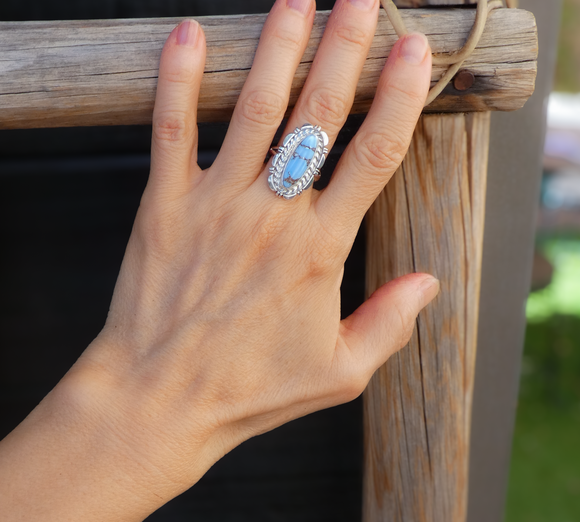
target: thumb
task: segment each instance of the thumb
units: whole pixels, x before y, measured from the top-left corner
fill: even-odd
[[[341,322],[340,336],[355,358],[373,366],[373,371],[384,363],[390,356],[408,343],[412,335],[416,319],[420,311],[436,297],[439,292],[440,285],[438,280],[429,274],[409,274],[389,282],[374,292],[369,299],[352,314]]]

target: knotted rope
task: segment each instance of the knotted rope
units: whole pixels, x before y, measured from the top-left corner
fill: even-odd
[[[425,106],[429,105],[436,99],[455,76],[460,69],[467,58],[469,58],[478,45],[485,28],[489,13],[493,10],[504,6],[503,0],[478,0],[476,14],[475,23],[465,44],[460,50],[454,52],[442,54],[433,54],[433,65],[449,65],[448,69],[438,82],[430,91]],[[386,12],[389,19],[399,38],[409,33],[393,0],[381,0],[381,3]],[[513,8],[517,7],[517,0],[504,0],[508,8]]]

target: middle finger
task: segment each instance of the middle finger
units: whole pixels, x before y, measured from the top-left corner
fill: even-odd
[[[318,125],[328,134],[330,142],[329,148],[333,144],[349,113],[353,103],[357,85],[376,30],[379,4],[378,0],[337,0],[327,24],[323,38],[303,89],[289,120],[284,135],[307,123]]]
[[[223,183],[246,186],[255,180],[257,174],[262,168],[264,159],[287,108],[293,78],[308,41],[314,17],[315,3],[311,0],[278,0],[271,11],[264,26],[252,67],[241,93],[220,152],[211,169],[219,173]]]

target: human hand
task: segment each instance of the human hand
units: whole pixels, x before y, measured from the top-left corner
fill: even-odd
[[[209,169],[202,171],[196,163],[197,142],[196,109],[205,56],[204,31],[194,22],[184,22],[172,32],[163,51],[154,116],[151,172],[125,256],[105,328],[28,423],[49,418],[69,451],[59,462],[92,457],[90,470],[68,471],[67,480],[81,490],[60,512],[87,520],[103,520],[102,505],[108,504],[107,520],[139,520],[195,483],[221,456],[245,440],[308,413],[352,400],[362,393],[374,371],[409,340],[418,312],[438,294],[438,282],[430,276],[416,273],[386,284],[351,316],[340,322],[340,290],[344,263],[366,211],[402,161],[429,89],[431,58],[425,37],[411,34],[395,46],[383,73],[371,111],[339,162],[329,186],[323,191],[309,190],[289,202],[270,191],[263,161],[286,110],[292,79],[308,40],[315,9],[313,0],[277,0],[267,20],[253,66],[238,103],[220,154]],[[351,108],[356,86],[377,25],[378,0],[338,0],[306,83],[284,133],[308,123],[321,126],[330,138],[330,149]],[[96,494],[89,484],[100,484]]]

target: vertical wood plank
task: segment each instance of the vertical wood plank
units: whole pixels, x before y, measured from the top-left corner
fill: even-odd
[[[374,376],[365,394],[365,462],[363,522],[465,522],[467,506],[468,451],[476,344],[490,119],[488,112],[469,115],[424,115],[418,124],[410,150],[401,167],[371,209],[367,218],[367,290],[369,294],[389,280],[413,271],[431,273],[441,280],[441,294],[420,316],[409,346],[390,359]]]

